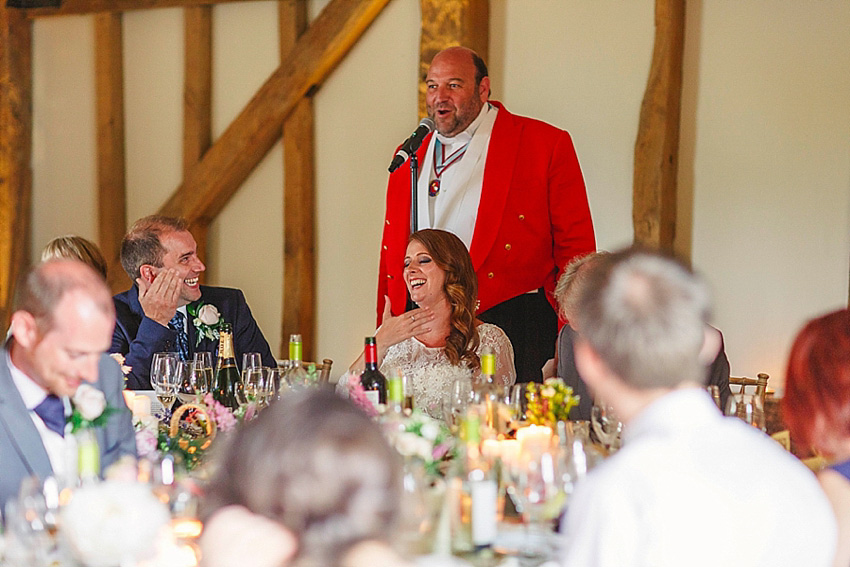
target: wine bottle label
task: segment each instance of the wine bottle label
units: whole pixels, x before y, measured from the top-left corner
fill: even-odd
[[[365,390],[364,392],[367,398],[377,411],[380,401],[380,394],[378,390]]]
[[[472,538],[474,547],[490,546],[495,541],[497,530],[497,504],[498,490],[495,480],[489,479],[470,481]]]

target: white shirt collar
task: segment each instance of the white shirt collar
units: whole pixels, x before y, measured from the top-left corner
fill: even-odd
[[[21,370],[14,365],[11,359],[9,350],[7,348],[5,361],[9,369],[14,383],[18,390],[27,409],[31,411],[42,402],[44,401],[48,394],[48,392],[34,381]],[[69,405],[68,399],[63,397],[62,399],[65,407],[66,415],[68,415]]]
[[[472,123],[462,132],[452,137],[447,137],[437,132],[435,134],[437,138],[443,145],[450,146],[457,144],[465,144],[470,141],[483,121],[485,116],[492,107],[488,101],[487,103],[483,105],[478,115]]]

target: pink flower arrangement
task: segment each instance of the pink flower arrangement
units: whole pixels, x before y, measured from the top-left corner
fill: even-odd
[[[377,409],[368,398],[357,374],[353,373],[349,373],[343,379],[347,378],[348,390],[349,399],[362,410],[371,417],[376,417],[379,415]]]
[[[157,448],[158,440],[158,436],[156,428],[142,427],[136,431],[135,438],[136,438],[137,452],[139,457],[146,457],[154,454]]]
[[[204,397],[203,401],[211,418],[215,423],[218,430],[224,432],[228,431],[234,428],[237,423],[237,419],[230,410],[222,404],[216,401],[209,392]]]

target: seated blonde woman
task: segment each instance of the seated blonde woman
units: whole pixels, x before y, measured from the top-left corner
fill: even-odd
[[[470,256],[463,242],[453,234],[442,230],[424,229],[412,234],[405,256],[403,276],[411,299],[418,307],[396,317],[391,315],[389,298],[387,296],[382,324],[375,332],[379,367],[385,375],[393,368],[400,369],[412,385],[415,404],[433,417],[442,418],[442,401],[449,394],[455,379],[472,380],[480,375],[480,352],[486,345],[496,352],[496,381],[508,388],[516,381],[513,349],[509,339],[499,327],[479,321],[475,318],[477,299],[477,280]],[[350,368],[358,374],[364,367],[363,354]],[[347,391],[347,382],[341,379],[337,390]]]
[[[202,565],[206,567],[232,567],[238,565],[254,567],[401,567],[407,564],[390,548],[401,495],[399,456],[387,443],[378,425],[348,401],[327,390],[316,389],[290,394],[261,413],[257,419],[237,429],[222,455],[204,501],[205,530],[201,541]]]
[[[41,261],[45,261],[56,258],[71,259],[75,259],[83,262],[91,267],[105,278],[107,277],[107,264],[98,246],[94,243],[82,237],[74,235],[67,235],[52,239],[42,250]]]
[[[832,506],[838,523],[838,544],[834,566],[846,567],[850,564],[850,311],[844,309],[810,321],[799,333],[792,346],[788,367],[785,393],[781,401],[781,411],[792,437],[799,446],[812,448],[833,460],[833,464],[818,473],[818,479]]]

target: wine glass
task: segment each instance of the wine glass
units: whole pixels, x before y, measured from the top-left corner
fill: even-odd
[[[602,402],[597,402],[593,407],[591,411],[591,428],[596,438],[608,451],[615,450],[619,445],[619,439],[622,428],[622,424],[617,417],[612,407]]]
[[[259,406],[261,403],[265,388],[265,372],[263,367],[246,367],[242,373],[242,379],[245,397],[248,403],[255,403]]]
[[[211,352],[196,352],[193,359],[197,368],[199,369],[199,373],[205,377],[206,387],[202,393],[208,392],[212,386],[214,375],[213,356]]]
[[[157,398],[163,406],[167,415],[174,401],[180,382],[179,383],[180,376],[178,368],[180,362],[175,353],[171,353],[175,356],[161,356],[156,359],[152,372],[152,383],[154,387]]]
[[[168,366],[161,366],[160,361],[164,359],[174,360],[178,360],[178,354],[175,352],[158,352],[153,354],[150,370],[150,380],[153,387],[158,382],[162,382],[162,373],[168,369]]]
[[[728,397],[725,415],[737,417],[751,425],[762,431],[766,431],[765,419],[763,403],[761,397],[756,394],[747,394],[742,392]]]
[[[513,422],[522,422],[526,420],[525,410],[527,406],[526,397],[527,385],[526,383],[512,385],[510,396],[510,405]]]
[[[285,393],[291,389],[286,381],[285,376],[286,369],[280,367],[266,368],[266,390],[265,405],[269,405],[273,401],[280,400]]]
[[[516,461],[507,467],[507,491],[523,520],[525,536],[523,540],[523,546],[518,552],[525,557],[534,557],[540,554],[540,550],[533,549],[531,545],[531,532],[540,534],[549,530],[546,526],[558,517],[566,501],[557,457],[548,451],[536,454],[521,452]]]
[[[471,400],[472,396],[472,389],[470,380],[467,378],[458,378],[453,383],[450,391],[447,397],[443,400],[444,404],[443,411],[445,420],[448,425],[453,428],[457,427]]]
[[[249,402],[249,400],[246,391],[248,375],[247,373],[255,369],[262,369],[262,362],[260,354],[256,352],[243,353],[240,378],[240,382],[237,386],[237,396],[241,405]]]
[[[211,366],[211,353],[205,352],[195,354],[192,370],[189,377],[190,381],[191,389],[196,395],[203,396],[211,390],[213,381],[213,370]]]
[[[195,363],[187,360],[188,361],[179,361],[176,370],[178,375],[176,379],[178,386],[178,391],[177,396],[181,403],[187,404],[195,402],[198,382]]]

